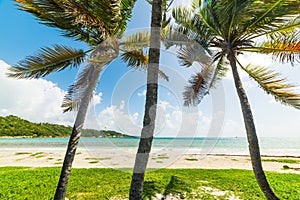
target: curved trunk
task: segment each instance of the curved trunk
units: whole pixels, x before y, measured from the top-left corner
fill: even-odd
[[[162,0],[153,0],[152,7],[151,30],[148,71],[147,72],[147,88],[145,110],[143,123],[143,127],[141,132],[141,136],[136,156],[133,172],[130,190],[129,199],[132,200],[138,200],[142,199],[143,185],[144,181],[144,177],[151,149],[154,131],[155,125],[156,111],[158,91],[158,74],[160,54],[160,32],[162,16]]]
[[[236,90],[238,94],[242,110],[247,136],[249,150],[252,164],[253,171],[256,179],[262,191],[268,200],[278,200],[279,198],[275,195],[270,186],[267,180],[262,166],[259,145],[258,140],[254,123],[253,117],[249,103],[246,94],[244,90],[237,70],[235,58],[234,54],[230,53],[227,58],[230,62],[231,67],[235,84]]]
[[[89,103],[92,96],[97,83],[101,72],[100,67],[94,66],[90,66],[94,68],[93,69],[90,76],[88,83],[88,87],[85,94],[83,99],[81,101],[77,114],[76,118],[69,141],[62,168],[59,181],[57,186],[56,191],[54,198],[54,200],[63,200],[65,199],[68,182],[73,162],[78,144],[81,134],[82,129],[85,119],[88,108]]]

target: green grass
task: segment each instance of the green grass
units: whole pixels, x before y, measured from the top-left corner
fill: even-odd
[[[291,159],[262,159],[263,162],[273,162],[286,163],[295,164],[300,163],[300,161],[299,160]]]
[[[100,162],[97,160],[93,160],[88,162],[90,163],[88,164],[95,164]]]
[[[25,155],[32,154],[30,152],[16,152],[15,155]]]
[[[196,169],[161,169],[147,172],[145,178],[144,195],[144,199],[151,199],[156,193],[165,194],[172,193],[186,199],[198,199],[211,200],[215,199],[213,195],[202,188],[214,188],[223,191],[230,191],[241,199],[249,199],[254,200],[265,199],[258,186],[254,178],[252,171],[244,170],[218,170]],[[0,170],[0,199],[11,200],[22,200],[26,199],[35,200],[51,200],[55,191],[60,172],[61,167],[34,168],[15,167],[2,167]],[[93,200],[100,199],[109,199],[113,197],[117,197],[125,199],[128,198],[132,170],[120,170],[97,168],[91,168],[89,169],[72,169],[67,195],[68,199],[86,199]],[[300,174],[283,174],[266,172],[266,175],[272,187],[280,199],[288,199],[292,200],[299,199],[300,195]],[[217,199],[226,199],[224,197],[218,197]]]
[[[37,158],[40,158],[44,157],[44,152],[35,152],[37,153],[32,153],[30,156]]]
[[[198,161],[198,159],[196,158],[185,158],[185,160],[190,161]]]
[[[97,158],[91,158],[87,157],[87,158],[84,159],[86,160],[97,160]]]
[[[165,154],[160,154],[155,157],[152,157],[153,160],[160,159],[169,159],[169,157]]]

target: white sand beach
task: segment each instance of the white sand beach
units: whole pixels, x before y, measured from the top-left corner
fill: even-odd
[[[211,169],[246,169],[251,170],[252,168],[249,156],[245,155],[202,155],[181,153],[177,153],[171,149],[155,152],[151,154],[148,168],[188,168]],[[44,149],[32,151],[24,149],[19,149],[15,148],[10,150],[7,149],[0,152],[0,167],[9,166],[49,167],[61,166],[64,159],[65,149]],[[75,168],[132,168],[134,163],[135,155],[133,151],[126,149],[122,152],[112,150],[108,150],[97,153],[95,152],[90,152],[80,147],[77,152],[73,166]],[[296,169],[300,167],[300,163],[293,163],[275,162],[274,160],[284,159],[291,160],[291,159],[300,161],[300,158],[296,157],[289,157],[279,156],[273,157],[270,156],[266,157],[262,157],[264,170],[267,171],[272,171],[282,173],[300,173],[300,170]],[[295,169],[283,169],[284,164]]]

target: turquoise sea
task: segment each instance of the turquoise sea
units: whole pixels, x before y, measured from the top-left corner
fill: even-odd
[[[248,155],[247,138],[155,138],[153,142],[153,150],[160,150],[177,151],[188,154],[217,154],[240,155]],[[47,151],[65,149],[68,142],[68,138],[0,138],[0,150],[3,151],[7,150],[8,151],[14,150],[15,151],[29,150],[36,151],[49,150]],[[107,152],[112,151],[116,152],[119,150],[128,150],[135,153],[139,140],[138,138],[81,138],[79,148],[87,149],[89,151],[105,151]],[[300,138],[260,138],[260,147],[262,155],[295,156],[300,156]]]

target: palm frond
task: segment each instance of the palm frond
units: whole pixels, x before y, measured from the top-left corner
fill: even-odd
[[[78,109],[81,101],[86,96],[88,91],[95,89],[97,81],[99,78],[100,74],[104,67],[114,60],[119,55],[118,42],[116,38],[111,38],[104,41],[95,48],[91,53],[90,57],[88,61],[89,63],[80,73],[77,78],[75,84],[71,85],[66,96],[65,97],[62,106],[64,108],[64,112],[70,111]],[[90,98],[92,97],[87,97]]]
[[[148,64],[148,58],[147,54],[144,53],[142,49],[138,49],[140,50],[135,50],[126,52],[121,55],[122,61],[126,62],[128,65],[129,66],[135,68],[146,68]]]
[[[260,53],[272,54],[275,58],[281,62],[289,62],[293,65],[294,62],[300,62],[300,33],[298,32],[289,32],[287,33],[280,33],[271,35],[271,36],[268,41],[263,42],[258,49]]]
[[[180,64],[183,66],[188,67],[192,66],[194,62],[198,62],[201,65],[209,65],[209,64],[211,61],[210,56],[208,56],[204,49],[198,44],[191,44],[193,45],[186,46],[186,45],[180,48],[180,49],[177,56],[179,59]]]
[[[299,26],[299,22],[300,2],[296,0],[270,0],[266,1],[253,1],[250,6],[249,6],[244,10],[244,14],[242,20],[242,24],[241,28],[245,35],[246,35],[252,39],[259,36],[268,34],[294,26],[294,25]]]
[[[79,24],[83,26],[88,28],[92,28],[93,27],[98,29],[99,30],[103,30],[102,35],[102,37],[106,35],[109,35],[108,29],[106,28],[104,23],[92,13],[82,5],[81,4],[69,1],[65,1],[65,2],[63,5],[63,7],[65,14],[71,16],[75,24]]]
[[[123,53],[121,56],[123,62],[124,61],[130,67],[135,68],[133,69],[147,70],[148,66],[148,56],[146,52],[142,52],[144,51],[141,49],[137,50],[135,50]],[[158,73],[160,77],[167,81],[169,81],[169,78],[163,71],[159,70]]]
[[[170,26],[166,28],[161,36],[161,40],[164,45],[166,48],[167,49],[173,46],[177,46],[181,47],[182,45],[186,45],[189,43],[194,43],[195,41],[188,38],[187,34],[188,30],[182,27],[178,27]]]
[[[135,0],[102,0],[80,1],[70,0],[72,1],[42,0],[14,0],[19,2],[19,8],[34,15],[41,23],[51,27],[55,27],[61,29],[64,36],[70,37],[74,37],[79,40],[86,42],[91,45],[96,45],[98,44],[108,37],[124,31],[126,26],[127,21],[131,15],[132,10]]]
[[[36,55],[29,56],[22,60],[17,63],[17,65],[9,68],[8,76],[16,78],[36,78],[43,77],[55,71],[59,71],[63,70],[67,67],[77,67],[83,62],[87,52],[80,49],[76,49],[68,47],[61,45],[54,45],[53,48],[46,47],[41,49]]]
[[[103,36],[106,37],[114,34],[118,26],[119,21],[121,20],[120,5],[120,0],[95,0],[91,1],[68,1],[63,3],[66,13],[73,17],[75,23],[81,24],[85,27],[90,28],[97,28],[103,34],[108,34]]]
[[[119,42],[117,37],[115,36],[116,37],[111,37],[105,40],[101,43],[95,47],[91,53],[89,60],[90,63],[94,63],[102,65],[103,64],[109,63],[113,60],[119,56]]]
[[[181,36],[178,38],[183,38],[186,43],[187,38],[192,41],[197,42],[204,48],[208,51],[208,47],[209,41],[215,37],[220,34],[218,32],[216,35],[215,31],[210,28],[202,17],[201,15],[197,14],[192,15],[190,10],[189,12],[189,10],[178,7],[174,8],[172,14],[174,19],[177,24],[177,26],[173,25],[172,29],[174,30],[169,33],[178,37],[177,35]]]
[[[196,106],[200,103],[204,96],[208,94],[209,92],[209,87],[211,80],[212,74],[212,70],[210,66],[207,66],[202,69],[202,71],[194,75],[192,75],[188,82],[188,85],[184,87],[183,96],[184,106]]]
[[[138,32],[130,35],[126,37],[125,38],[122,44],[124,44],[121,46],[125,49],[123,50],[126,51],[138,50],[142,48],[146,48],[149,47],[150,39],[150,33],[147,31],[141,31],[143,32]]]
[[[64,98],[62,105],[63,111],[66,112],[72,111],[74,110],[78,110],[81,100],[85,97],[88,90],[91,89],[90,87],[95,87],[90,83],[92,82],[96,82],[99,78],[101,72],[103,68],[103,66],[92,65],[90,64],[84,68],[78,76],[76,82],[72,85],[69,88],[67,93]],[[92,97],[92,96],[89,97],[90,101]],[[96,88],[91,88],[94,90]]]
[[[136,0],[121,0],[120,10],[121,14],[121,19],[119,20],[118,31],[122,33],[126,30],[127,24],[127,22],[131,19],[132,15],[132,11],[134,6],[136,2]]]
[[[283,104],[294,107],[295,108],[300,109],[300,94],[295,92],[294,90],[295,90],[297,86],[290,84],[286,84],[286,79],[282,78],[280,74],[274,71],[260,66],[255,66],[249,65],[245,67],[240,66],[244,69],[242,70],[246,71],[249,75],[250,77],[254,79],[267,94],[272,94],[270,95],[274,96],[275,100]]]
[[[59,28],[64,36],[74,38],[86,42],[91,45],[98,45],[103,39],[99,36],[103,34],[98,32],[100,31],[94,29],[94,30],[89,29],[80,24],[74,22],[75,19],[65,11],[64,2],[52,0],[45,1],[43,0],[34,0],[36,1],[28,0],[16,0],[18,3],[19,9],[30,13],[34,16],[43,24],[52,27]]]
[[[175,7],[172,11],[172,15],[176,22],[177,23],[183,25],[189,25],[191,20],[192,14],[190,10],[185,8],[179,7]]]
[[[224,55],[221,54],[219,57],[217,53],[216,55],[216,60],[218,60],[217,67],[216,65],[215,70],[211,79],[211,83],[210,84],[209,89],[214,88],[215,88],[217,84],[222,78],[226,77],[226,75],[229,69],[226,67],[228,64],[229,63],[225,63]]]

